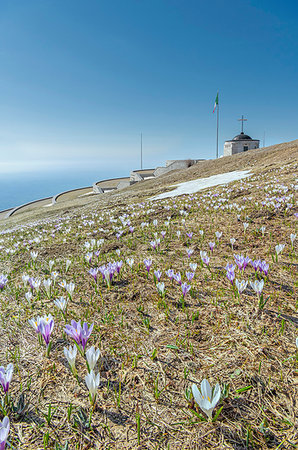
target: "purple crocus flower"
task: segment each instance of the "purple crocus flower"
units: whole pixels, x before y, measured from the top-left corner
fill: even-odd
[[[79,345],[81,340],[81,332],[82,328],[80,319],[77,323],[75,320],[71,320],[71,325],[66,325],[65,330],[65,331],[70,337],[74,339],[77,344]]]
[[[189,282],[191,282],[194,277],[195,273],[194,275],[194,272],[186,272],[186,276]]]
[[[118,274],[120,273],[121,268],[123,264],[123,262],[121,259],[119,262],[118,260],[115,264],[115,267]]]
[[[191,232],[187,233],[186,232],[186,236],[191,240],[193,236],[193,233]]]
[[[5,416],[2,422],[0,422],[0,450],[4,450],[5,448],[7,438],[9,433],[10,427],[10,422],[8,416]]]
[[[187,254],[189,259],[190,258],[194,251],[193,249],[187,249]]]
[[[267,261],[261,261],[260,265],[259,266],[260,271],[262,271],[266,277],[268,274],[269,268],[269,264],[267,263],[265,262]]]
[[[233,282],[235,278],[235,266],[232,264],[227,264],[226,269],[227,273],[226,275],[228,279],[231,283],[233,286]]]
[[[212,253],[213,251],[215,246],[215,242],[209,242],[209,246]]]
[[[10,383],[12,378],[13,372],[13,364],[11,363],[7,366],[6,370],[2,365],[0,368],[0,382],[3,388],[5,394],[8,392]],[[1,446],[0,448],[1,450]]]
[[[6,285],[8,280],[6,276],[2,274],[0,274],[0,290],[3,290],[5,286]]]
[[[179,271],[176,275],[175,273],[174,276],[175,282],[176,280],[178,284],[181,285],[182,283],[181,279],[181,275]]]
[[[252,260],[251,263],[252,266],[256,273],[260,268],[261,260]]]
[[[163,273],[159,270],[155,270],[154,273],[155,276],[158,282],[159,282],[162,274]]]
[[[83,323],[83,325],[81,329],[81,344],[84,351],[86,346],[86,345],[89,338],[92,332],[94,325],[94,323],[90,325],[90,327],[88,330],[88,325],[87,323]]]
[[[88,273],[92,276],[95,282],[97,281],[97,279],[98,269],[96,268],[91,268]]]
[[[244,257],[244,256],[240,254],[241,255],[234,255],[234,258],[237,265],[240,271],[242,270],[244,271],[247,266],[249,262],[251,262],[250,258],[248,257]]]
[[[152,259],[150,258],[146,259],[144,259],[144,263],[147,271],[149,273],[152,263]]]
[[[54,321],[55,320],[51,319],[48,321],[41,320],[39,326],[39,330],[44,339],[45,342],[47,346],[49,345],[51,333],[52,333],[54,325]]]
[[[171,280],[173,280],[174,276],[174,272],[173,269],[170,269],[165,272],[166,274],[170,279]]]
[[[188,293],[191,288],[190,284],[189,286],[186,282],[182,284],[181,285],[182,292],[183,298],[184,298],[187,293]]]

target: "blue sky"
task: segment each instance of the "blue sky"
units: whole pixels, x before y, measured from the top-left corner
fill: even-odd
[[[0,53],[1,61],[0,84],[0,174],[16,172],[65,170],[65,168],[111,170],[126,175],[130,169],[139,167],[140,133],[143,133],[144,166],[163,165],[166,159],[183,158],[215,158],[216,116],[212,111],[217,89],[220,96],[220,154],[226,139],[231,139],[240,129],[239,118],[243,113],[248,120],[244,131],[263,142],[264,131],[267,145],[297,139],[298,33],[297,29],[298,3],[294,1],[264,0],[210,1],[186,0],[2,0],[0,4]]]

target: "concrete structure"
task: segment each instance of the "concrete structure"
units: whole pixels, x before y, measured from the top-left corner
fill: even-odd
[[[154,177],[157,177],[174,170],[183,169],[187,168],[199,162],[204,160],[200,159],[194,160],[190,159],[186,159],[188,160],[167,160],[166,162],[166,166],[164,167],[157,167],[154,172]]]
[[[252,139],[251,137],[247,135],[242,131],[239,135],[235,136],[232,140],[225,141],[224,148],[224,156],[228,156],[244,152],[252,149],[256,149],[259,148],[259,140]]]

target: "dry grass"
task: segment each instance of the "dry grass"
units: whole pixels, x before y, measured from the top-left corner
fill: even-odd
[[[198,164],[182,171],[132,186],[121,193],[111,193],[98,198],[76,200],[66,206],[57,205],[49,210],[12,218],[1,228],[16,227],[15,231],[1,235],[0,271],[9,275],[8,285],[0,293],[0,363],[14,363],[14,373],[10,391],[14,407],[24,394],[25,409],[6,408],[11,422],[9,442],[16,449],[280,449],[292,449],[298,446],[297,422],[298,363],[295,342],[297,334],[297,239],[292,249],[289,235],[297,232],[297,206],[294,185],[297,174],[297,141],[268,152],[251,151],[246,154]],[[77,356],[78,383],[71,373],[62,350],[71,342],[64,332],[64,327],[73,318],[95,324],[88,344],[100,348],[102,354],[100,366],[101,382],[91,424],[88,424],[90,406],[84,378],[87,372],[84,357]],[[247,255],[252,259],[266,260],[270,265],[269,276],[265,278],[264,297],[269,299],[264,308],[259,308],[257,294],[249,287],[238,299],[226,277],[225,264],[234,262],[233,253]],[[250,179],[223,187],[213,188],[198,194],[160,202],[146,202],[147,197],[161,192],[175,182],[250,167],[255,175]],[[55,270],[59,271],[58,283],[63,279],[77,283],[74,293],[69,301],[65,320],[52,300],[66,293],[57,283],[49,300],[43,288],[29,305],[24,296],[29,287],[24,287],[21,278],[24,273],[41,279],[50,278],[48,262],[55,258]],[[191,397],[184,397],[193,383],[199,383],[207,377],[213,385],[218,381],[226,394],[215,411],[222,409],[216,421],[208,422]],[[28,323],[29,318],[52,313],[55,321],[50,357],[46,358],[35,333]],[[110,289],[100,280],[96,287],[88,268],[129,257],[135,258],[133,270],[125,263]],[[165,270],[171,268],[182,273],[183,281],[190,262],[199,263],[190,293],[186,295],[184,308],[180,303],[181,291],[179,285],[166,277]],[[208,242],[215,240],[214,231],[223,231],[222,236],[210,257],[210,269],[200,265],[200,250],[209,250]],[[86,262],[84,242],[103,238],[99,259],[93,256],[91,266]],[[167,290],[165,300],[159,296],[152,276],[155,269],[160,269]],[[278,207],[262,204],[266,197],[293,196]],[[238,279],[254,280],[254,270],[249,266],[242,275],[235,271]],[[285,243],[286,247],[276,263],[272,258],[277,243]],[[156,231],[161,241],[159,252],[154,251],[150,244]],[[143,259],[150,256],[154,261],[147,280]],[[118,218],[126,214],[135,230],[132,235],[127,224],[123,226]],[[55,413],[49,424],[45,418],[50,403]],[[30,250],[39,251],[36,264],[31,263]],[[8,255],[4,249],[13,249],[16,242],[21,242],[15,252]],[[73,259],[69,272],[65,273],[65,260]],[[114,227],[122,227],[124,232],[118,240]],[[233,236],[237,240],[232,251],[230,240]],[[188,260],[187,247],[195,250]],[[245,234],[242,222],[250,223]],[[194,232],[190,242],[185,232]],[[260,230],[261,226],[266,226],[264,238]],[[164,239],[159,235],[162,230],[167,231]],[[38,236],[41,242],[32,241]]]

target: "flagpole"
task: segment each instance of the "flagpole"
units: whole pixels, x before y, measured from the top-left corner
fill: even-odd
[[[218,143],[219,127],[219,101],[218,99],[217,108],[217,131],[216,146],[216,158],[218,158]]]

